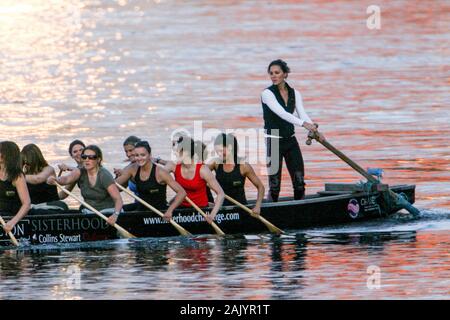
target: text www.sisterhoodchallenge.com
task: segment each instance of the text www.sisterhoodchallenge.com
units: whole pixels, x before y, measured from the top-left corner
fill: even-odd
[[[198,213],[193,213],[190,215],[183,215],[179,214],[173,216],[173,220],[177,223],[190,223],[201,222],[205,221],[204,217]],[[219,224],[223,221],[229,221],[240,220],[240,213],[229,213],[225,214],[221,213],[218,213],[215,218],[215,222],[219,223]],[[160,217],[144,217],[144,225],[161,224],[169,223],[169,222]]]

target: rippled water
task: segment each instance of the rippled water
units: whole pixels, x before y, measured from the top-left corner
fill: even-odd
[[[3,251],[0,260],[1,284],[11,290],[2,291],[2,298],[53,299],[323,299],[448,299],[450,294],[449,213],[441,216],[444,226],[434,220],[426,222],[401,222],[395,218],[381,223],[292,232],[280,237],[268,234],[227,236],[223,238],[208,236],[192,238],[142,239],[131,241],[123,240],[79,247],[37,246],[31,249]],[[371,281],[371,270],[377,270],[376,282]]]
[[[100,145],[105,154],[107,169],[123,165],[122,141],[131,133],[150,140],[155,154],[169,158],[171,131],[181,127],[193,130],[195,120],[202,120],[204,128],[262,128],[259,92],[270,84],[265,73],[267,63],[278,56],[288,61],[293,71],[288,81],[303,93],[305,108],[333,144],[364,167],[382,167],[385,171],[384,181],[391,184],[416,183],[416,205],[428,213],[416,223],[402,219],[339,228],[295,231],[283,238],[272,238],[267,235],[246,239],[242,236],[220,239],[213,237],[119,242],[84,248],[40,248],[1,252],[0,287],[13,286],[13,291],[0,290],[3,298],[244,298],[293,299],[314,298],[448,298],[449,294],[450,126],[450,50],[450,6],[448,1],[375,1],[381,8],[381,30],[368,30],[366,9],[374,1],[323,1],[261,0],[159,1],[1,0],[0,8],[0,139],[13,139],[21,146],[31,142],[40,145],[50,163],[70,162],[66,150],[69,142],[76,138]],[[323,182],[352,182],[362,179],[333,155],[318,145],[302,145],[307,171],[308,193],[323,189]],[[367,289],[367,268],[372,264],[381,269],[381,289]],[[81,289],[67,289],[67,269],[81,271]],[[284,180],[282,192],[290,195],[289,179]],[[264,164],[257,163],[258,175],[265,176]],[[263,159],[264,149],[250,150]],[[297,136],[302,142],[306,133],[298,128]],[[255,197],[255,189],[249,188],[249,197]]]

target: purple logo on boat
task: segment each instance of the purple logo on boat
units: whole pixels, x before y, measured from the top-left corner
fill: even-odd
[[[360,207],[358,201],[355,199],[351,199],[348,204],[347,209],[348,213],[350,216],[350,217],[354,219],[357,218],[360,210]]]

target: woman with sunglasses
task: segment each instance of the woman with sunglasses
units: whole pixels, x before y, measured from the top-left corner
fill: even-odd
[[[251,165],[242,161],[238,156],[238,143],[236,137],[231,134],[226,134],[222,133],[216,137],[214,144],[215,152],[217,153],[218,157],[211,160],[207,163],[210,169],[215,171],[217,180],[226,194],[232,198],[245,205],[247,204],[247,201],[245,193],[245,181],[247,177],[258,190],[257,202],[252,210],[255,215],[260,214],[261,206],[264,197],[265,189],[263,184],[256,174]],[[224,205],[235,205],[226,199],[225,198]]]
[[[157,165],[152,162],[151,151],[151,147],[147,141],[140,141],[135,146],[135,163],[124,170],[120,176],[116,178],[116,182],[122,185],[126,185],[129,180],[134,179],[139,197],[154,207],[161,210],[167,210],[164,216],[166,220],[170,220],[174,211],[184,200],[186,193],[182,187],[172,177],[169,172],[162,167]],[[167,185],[176,192],[176,196],[168,208],[167,201],[167,193],[166,191]],[[146,207],[139,203],[136,210],[148,210]]]
[[[57,177],[51,176],[47,179],[49,184],[54,184],[55,181],[62,185],[69,185],[76,182],[80,188],[81,194],[87,203],[102,213],[114,213],[108,218],[108,222],[112,225],[116,222],[118,217],[122,210],[123,202],[113,177],[111,173],[101,165],[103,158],[101,149],[95,145],[88,145],[83,151],[81,157],[83,161],[83,168],[77,168],[70,172],[70,174],[62,177]],[[80,211],[84,213],[91,213],[88,209],[84,208]]]
[[[48,177],[55,176],[55,169],[49,165],[43,156],[41,151],[37,145],[33,144],[29,144],[24,146],[21,152],[21,156],[26,180],[32,206],[32,210],[30,213],[35,211],[38,209],[51,209],[68,210],[67,204],[59,200],[57,188],[56,186],[47,184]]]
[[[2,141],[0,144],[0,212],[14,215],[14,217],[3,226],[4,231],[7,233],[11,231],[17,223],[19,221],[27,214],[30,209],[31,203],[25,178],[22,170],[20,160],[20,151],[18,146],[14,142],[8,141]]]
[[[83,167],[81,156],[83,150],[86,146],[84,142],[80,140],[76,139],[70,143],[68,151],[71,157],[76,163],[76,168],[80,168],[79,169]],[[59,164],[58,167],[60,171],[60,175],[63,172],[67,171],[71,171],[75,168],[64,164]],[[59,190],[58,195],[60,200],[62,200],[68,197],[68,195],[64,192]],[[76,183],[73,184],[65,187],[68,191],[72,191],[75,187]]]
[[[217,194],[212,211],[207,218],[207,223],[212,223],[224,200],[224,192],[209,168],[202,163],[206,158],[204,145],[200,141],[195,142],[190,137],[180,136],[175,147],[178,159],[176,163],[167,160],[165,168],[169,171],[174,173],[175,179],[183,188],[186,192],[188,197],[199,207],[208,207],[208,201],[207,188],[208,186]],[[181,203],[181,207],[192,207],[186,200]]]

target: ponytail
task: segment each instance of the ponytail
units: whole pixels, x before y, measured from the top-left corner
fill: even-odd
[[[207,158],[208,156],[207,146],[202,142],[198,140],[194,143],[195,154],[198,157],[199,161],[203,163]]]
[[[199,140],[195,141],[191,138],[186,136],[180,136],[178,140],[177,147],[178,152],[188,152],[189,155],[191,159],[194,159],[196,155],[201,163],[205,161],[208,155],[207,148],[205,144]]]

